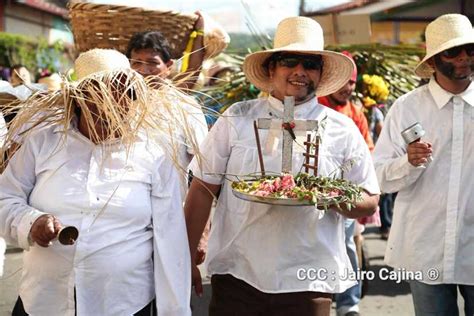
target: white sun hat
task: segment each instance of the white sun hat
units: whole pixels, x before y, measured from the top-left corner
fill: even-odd
[[[324,44],[323,31],[321,27],[315,20],[305,17],[291,17],[285,19],[280,22],[277,28],[274,39],[274,48],[272,49],[257,52],[247,55],[243,64],[243,70],[248,80],[261,90],[267,92],[271,92],[272,86],[268,71],[263,65],[268,58],[273,54],[279,52],[288,52],[309,55],[321,55],[323,59],[323,67],[320,81],[316,89],[316,96],[323,96],[328,95],[337,91],[350,80],[355,65],[351,59],[340,53],[324,50]]]
[[[472,24],[466,16],[459,14],[447,14],[439,17],[428,25],[425,32],[426,42],[426,55],[415,69],[415,73],[422,78],[429,78],[435,70],[426,62],[432,57],[441,52],[451,48],[468,44],[474,43],[474,32]]]

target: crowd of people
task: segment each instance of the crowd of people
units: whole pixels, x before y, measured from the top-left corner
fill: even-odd
[[[75,82],[64,81],[59,89],[34,93],[14,108],[19,111],[3,133],[4,170],[0,177],[0,235],[7,243],[25,250],[18,298],[11,315],[191,315],[190,299],[192,288],[201,297],[203,289],[199,264],[204,260],[206,274],[211,278],[212,294],[208,315],[305,315],[330,316],[333,300],[339,315],[360,315],[361,279],[344,277],[350,272],[360,270],[357,253],[364,224],[382,221],[382,238],[388,238],[385,260],[392,268],[415,272],[419,277],[409,280],[416,315],[458,315],[457,292],[462,293],[465,315],[474,315],[474,231],[470,226],[474,221],[474,184],[469,172],[474,170],[474,123],[474,30],[467,16],[446,13],[429,24],[426,30],[426,55],[414,70],[417,75],[430,81],[396,100],[384,119],[375,109],[370,122],[351,99],[358,75],[351,53],[325,50],[322,26],[306,16],[286,18],[277,25],[273,47],[246,55],[243,66],[246,78],[263,93],[259,98],[235,103],[221,115],[209,131],[201,106],[190,94],[204,59],[202,32],[205,19],[198,13],[194,34],[194,45],[187,76],[172,76],[169,43],[158,30],[134,34],[124,55],[113,49],[93,49],[79,55],[74,64]],[[294,99],[294,120],[317,120],[318,130],[293,130],[295,137],[317,134],[320,139],[317,175],[343,178],[361,187],[361,196],[352,207],[344,204],[333,206],[321,216],[312,206],[289,206],[254,203],[240,199],[233,194],[229,176],[259,173],[261,160],[268,170],[281,170],[283,138],[280,131],[288,95]],[[262,146],[255,144],[254,121],[264,118],[272,121],[272,128],[259,131]],[[62,231],[73,225],[79,232],[67,246],[57,240]],[[305,158],[296,147],[291,155],[293,175],[299,172]],[[409,144],[402,135],[417,122],[424,130]],[[392,221],[391,210],[397,192]],[[309,275],[308,271],[327,271]],[[351,168],[340,168],[350,162]]]

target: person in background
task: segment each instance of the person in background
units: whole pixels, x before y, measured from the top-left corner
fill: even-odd
[[[161,86],[160,80],[169,81],[173,62],[171,59],[171,50],[168,42],[160,32],[154,31],[149,31],[134,34],[130,40],[128,45],[126,54],[131,63],[131,67],[146,78],[153,80],[158,77],[157,87]],[[188,172],[187,168],[191,160],[195,153],[193,144],[200,144],[204,139],[208,132],[206,120],[203,112],[200,106],[195,99],[190,96],[185,99],[181,98],[175,100],[177,111],[182,110],[186,112],[186,124],[181,124],[180,127],[188,126],[183,129],[175,129],[175,138],[178,143],[178,160],[180,167]],[[204,56],[202,33],[204,26],[204,18],[199,14],[199,18],[196,22],[195,27],[196,36],[193,47],[195,52],[190,55],[190,61],[187,76],[183,75],[177,82],[177,86],[185,91],[194,87]],[[199,246],[199,255],[196,259],[199,264],[204,260],[205,254],[207,247],[207,238],[210,222]],[[185,176],[181,178],[181,195],[184,202],[189,183],[190,177]]]
[[[374,150],[374,144],[369,128],[367,120],[360,106],[357,105],[350,100],[355,89],[357,80],[357,69],[355,68],[348,82],[340,89],[334,93],[327,96],[318,97],[318,101],[319,103],[328,107],[351,118],[358,128],[371,152]],[[352,55],[348,51],[344,51],[341,53],[353,59]]]
[[[198,10],[196,13],[198,17],[195,23],[193,32],[191,34],[193,41],[192,52],[189,56],[189,65],[185,72],[179,74],[175,77],[171,78],[173,62],[171,58],[171,49],[169,44],[169,40],[164,37],[160,31],[150,31],[140,32],[133,35],[129,42],[126,54],[130,60],[132,68],[134,69],[145,77],[152,76],[158,76],[164,79],[173,80],[175,85],[185,91],[188,91],[194,88],[200,73],[205,54],[204,43],[204,18]]]
[[[142,76],[132,70],[126,56],[114,50],[94,49],[81,54],[75,61],[76,82],[66,82],[63,90],[31,96],[27,101],[28,106],[18,114],[7,135],[17,135],[14,129],[22,128],[21,121],[29,121],[33,118],[44,125],[25,134],[23,144],[11,160],[0,178],[0,235],[10,244],[25,249],[18,300],[13,311],[13,316],[36,315],[150,315],[154,309],[164,316],[177,316],[190,315],[190,258],[180,192],[179,177],[170,155],[151,136],[160,131],[167,133],[166,124],[177,124],[159,116],[148,103],[148,88]],[[57,239],[62,226],[76,226],[79,232],[78,238],[69,245],[60,244]]]
[[[379,230],[380,232],[381,239],[388,240],[392,223],[393,213],[393,209],[397,193],[396,192],[392,193],[382,193],[380,197],[379,206],[380,219],[381,225]],[[370,121],[369,128],[371,132],[374,143],[376,143],[383,127],[384,116],[382,111],[380,110],[378,106],[374,105],[370,109]]]
[[[375,165],[381,189],[385,192],[398,192],[393,214],[393,221],[384,259],[388,265],[396,269],[419,275],[409,281],[416,315],[458,315],[458,291],[464,299],[464,315],[474,315],[474,273],[472,256],[474,248],[474,179],[471,174],[474,169],[474,126],[473,122],[474,104],[474,32],[472,24],[466,16],[459,14],[448,14],[438,17],[426,27],[426,55],[415,69],[415,73],[422,78],[430,78],[428,83],[398,98],[390,108],[374,152]],[[400,133],[417,122],[421,124],[425,132],[420,140],[406,144]]]
[[[347,117],[318,104],[315,96],[331,94],[347,83],[355,66],[349,58],[339,53],[324,50],[323,30],[315,20],[304,17],[291,17],[280,22],[275,33],[274,48],[247,55],[242,66],[247,79],[258,88],[268,93],[268,97],[235,103],[219,118],[200,148],[205,154],[201,163],[195,158],[190,166],[194,176],[185,204],[185,209],[191,255],[195,258],[197,245],[209,216],[213,199],[220,192],[214,216],[205,265],[211,278],[212,292],[209,315],[310,315],[326,316],[330,314],[333,293],[339,293],[354,285],[355,281],[336,277],[322,280],[298,277],[298,268],[324,268],[337,274],[352,270],[344,242],[344,217],[348,216],[352,218],[373,214],[377,205],[379,192],[369,151],[354,123]],[[357,157],[357,162],[351,170],[343,174],[345,178],[364,187],[362,198],[352,210],[332,208],[321,219],[314,211],[314,207],[301,207],[296,211],[291,207],[253,203],[239,199],[233,195],[230,183],[225,181],[226,175],[243,175],[255,173],[259,168],[253,125],[257,118],[282,118],[284,96],[293,96],[295,101],[294,119],[317,120],[325,123],[320,151],[319,175],[327,175],[340,167],[345,162]],[[263,152],[263,160],[268,170],[281,170],[281,141],[276,149]],[[193,284],[197,295],[203,294],[199,269],[193,265]],[[303,155],[293,151],[293,174],[297,173],[303,161]],[[261,137],[268,141],[272,140],[268,132],[261,130]]]
[[[146,78],[154,80],[155,77],[161,79],[157,81],[157,87],[161,87],[160,80],[167,81],[170,79],[170,68],[173,63],[171,59],[169,43],[160,32],[154,31],[148,31],[134,34],[129,43],[126,54],[130,61],[131,67]],[[176,100],[176,107],[183,108],[189,113],[188,120],[189,127],[193,132],[193,139],[188,139],[183,131],[177,131],[180,145],[180,153],[178,159],[182,167],[186,168],[190,162],[194,154],[191,142],[201,143],[207,134],[207,126],[204,115],[199,105],[191,96],[185,100]],[[199,57],[203,50],[201,50],[190,56],[191,61],[198,59],[198,64],[202,63],[202,56]],[[193,86],[194,76],[190,76],[188,81],[182,82],[180,88]],[[182,185],[183,200],[187,189],[187,178],[183,178]],[[203,18],[200,16],[195,26],[202,29],[203,25]],[[200,65],[197,67],[193,66],[196,62],[190,62],[190,69],[199,69]],[[202,44],[202,39],[195,42]]]

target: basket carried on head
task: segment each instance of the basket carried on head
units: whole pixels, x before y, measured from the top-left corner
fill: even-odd
[[[134,33],[146,31],[160,31],[170,43],[171,49],[171,55],[173,59],[178,59],[182,56],[187,44],[195,23],[198,18],[197,14],[184,14],[173,11],[160,11],[134,7],[76,2],[70,2],[69,7],[72,28],[77,52],[83,52],[95,48],[112,48],[125,53],[129,41]],[[206,46],[206,58],[214,56],[221,52],[226,46],[228,42],[228,35],[221,29],[223,33],[222,39],[215,36],[216,32],[210,32],[211,38],[206,39],[207,33],[204,37],[204,45],[209,47],[209,53]]]

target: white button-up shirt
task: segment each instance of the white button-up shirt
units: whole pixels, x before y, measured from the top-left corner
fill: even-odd
[[[77,302],[77,315],[130,315],[140,310],[156,296],[159,315],[190,315],[190,259],[184,218],[179,191],[179,177],[169,160],[160,148],[142,138],[135,143],[129,155],[119,142],[95,145],[74,128],[65,131],[60,126],[41,129],[27,138],[21,149],[17,152],[0,178],[0,234],[6,238],[8,243],[24,247],[24,263],[19,293],[23,301],[26,312],[32,315],[75,315],[74,294]],[[63,225],[73,225],[79,229],[79,237],[74,246],[64,246],[55,241],[47,248],[29,244],[28,237],[32,222],[45,213],[52,214],[58,218]]]
[[[205,160],[201,165],[194,159],[190,166],[196,176],[209,184],[223,184],[212,223],[206,265],[208,274],[231,274],[266,293],[278,293],[308,291],[318,291],[330,293],[342,292],[356,283],[343,277],[351,268],[344,244],[344,217],[330,209],[321,219],[313,207],[296,207],[274,206],[240,200],[233,195],[229,181],[225,181],[223,174],[234,175],[245,175],[260,171],[253,127],[253,121],[259,118],[278,118],[283,116],[283,103],[272,97],[233,104],[215,124],[201,147]],[[350,159],[357,159],[356,165],[344,177],[360,185],[371,193],[377,194],[379,190],[370,154],[364,140],[354,123],[347,117],[321,105],[314,98],[308,102],[295,106],[295,118],[321,121],[327,116],[320,152],[319,175],[327,175]],[[266,171],[281,171],[281,137],[275,139],[273,130],[260,130]],[[304,159],[301,146],[293,145],[293,174],[299,171]],[[310,269],[321,272],[319,276],[311,275],[305,277],[304,272]],[[278,135],[281,135],[281,121],[276,124]]]
[[[429,83],[399,98],[392,106],[386,118],[383,129],[375,149],[374,156],[377,174],[383,192],[399,192],[395,202],[393,222],[386,252],[385,260],[390,266],[411,271],[420,271],[424,273],[423,282],[432,284],[451,283],[474,285],[474,228],[474,181],[472,175],[474,168],[474,82],[460,95],[454,95],[441,88],[433,77]],[[422,140],[433,144],[433,161],[425,166],[415,167],[408,162],[405,144],[400,133],[415,122],[420,122],[426,132]]]

